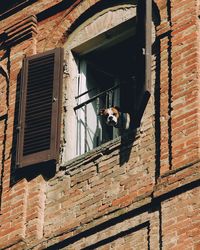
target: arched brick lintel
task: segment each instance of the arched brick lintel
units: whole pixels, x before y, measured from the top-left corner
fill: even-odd
[[[77,0],[78,4],[74,5],[74,8],[70,10],[66,10],[66,12],[63,18],[59,24],[57,25],[57,29],[54,29],[54,32],[49,35],[46,39],[46,45],[44,49],[44,51],[55,48],[56,47],[62,47],[65,42],[66,42],[68,37],[70,33],[74,30],[81,24],[89,18],[96,14],[98,12],[106,8],[113,7],[119,5],[133,4],[137,1],[123,0],[118,0],[113,3],[113,1],[103,0],[85,0],[81,2]]]
[[[136,4],[137,0],[118,0],[113,3],[113,1],[103,0],[85,0],[81,1],[79,0],[74,3],[73,8],[67,9],[63,17],[63,18],[57,26],[57,29],[54,29],[54,32],[49,35],[46,39],[46,44],[43,50],[45,51],[57,47],[62,47],[67,40],[69,34],[73,31],[80,25],[89,18],[105,8],[108,8],[112,6],[112,7],[117,5]],[[160,24],[160,20],[159,9],[158,5],[153,0],[153,21],[156,27]]]

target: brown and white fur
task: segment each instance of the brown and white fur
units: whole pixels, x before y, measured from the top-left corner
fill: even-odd
[[[106,120],[106,124],[110,126],[124,130],[126,130],[130,128],[130,117],[129,113],[124,113],[120,112],[119,108],[117,107],[110,107],[112,108],[108,108],[100,110],[100,115],[104,117]]]

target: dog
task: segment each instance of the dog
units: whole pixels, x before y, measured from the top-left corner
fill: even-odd
[[[120,112],[120,111],[119,107],[115,107],[117,106],[108,108],[105,109],[101,109],[99,113],[99,115],[103,116],[105,119],[106,123],[108,126],[112,126],[121,130],[128,130],[130,127],[130,114],[128,113],[124,113]]]

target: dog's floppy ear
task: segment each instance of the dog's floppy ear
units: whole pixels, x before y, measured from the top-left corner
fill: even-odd
[[[106,109],[101,109],[98,114],[99,115],[103,115],[105,110]]]
[[[120,112],[120,108],[118,106],[114,106],[115,109],[119,112]]]

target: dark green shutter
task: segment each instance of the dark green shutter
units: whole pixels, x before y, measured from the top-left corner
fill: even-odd
[[[19,128],[17,148],[17,166],[22,167],[52,160],[58,160],[59,153],[60,135],[61,100],[62,79],[63,67],[63,49],[58,48],[51,51],[25,58],[23,63],[22,76],[21,96],[20,101]]]

